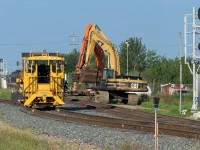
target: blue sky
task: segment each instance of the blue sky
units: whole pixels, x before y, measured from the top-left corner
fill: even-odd
[[[72,43],[70,40],[69,36],[74,35],[78,36],[75,47],[80,49],[82,39],[85,27],[89,24],[97,24],[107,36],[113,44],[119,47],[121,43],[130,37],[141,37],[143,42],[149,50],[156,50],[158,54],[170,58],[174,58],[178,56],[178,32],[183,33],[184,26],[183,21],[184,15],[192,12],[192,7],[200,7],[200,0],[122,0],[103,0],[99,1],[89,0],[41,0],[0,0],[0,57],[7,60],[8,71],[11,72],[17,69],[16,65],[16,61],[21,61],[21,52],[30,52],[41,51],[45,49],[51,52],[69,53],[72,49]]]

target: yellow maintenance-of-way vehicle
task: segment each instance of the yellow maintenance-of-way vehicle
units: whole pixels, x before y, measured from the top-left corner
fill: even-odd
[[[27,53],[22,53],[22,69],[19,76],[16,80],[16,81],[19,85],[18,91],[16,93],[12,93],[11,99],[16,101],[17,100],[21,102],[25,106],[30,106],[28,107],[37,106],[44,106],[42,107],[50,106],[55,108],[56,106],[63,105],[64,103],[63,99],[64,85],[64,59],[63,57],[59,57],[59,53],[48,53],[45,49],[43,52]]]

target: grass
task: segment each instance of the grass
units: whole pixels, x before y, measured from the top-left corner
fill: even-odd
[[[126,143],[121,146],[121,150],[150,150],[150,148],[145,147],[147,146],[141,145],[140,145],[136,143],[133,145],[134,144],[131,145],[127,143]]]
[[[9,89],[1,89],[0,87],[0,99],[11,99],[11,92],[13,92]]]
[[[46,150],[94,150],[92,149],[98,150],[98,148],[94,148],[93,146],[84,144],[73,143],[69,141],[65,141],[61,139],[55,137],[51,137],[47,135],[39,135],[33,134],[33,133],[30,129],[28,130],[20,130],[12,127],[5,123],[0,121],[0,150]]]
[[[135,143],[134,144],[130,144],[126,142],[120,146],[119,150],[151,150],[151,148],[148,148],[143,145]],[[105,150],[113,150],[113,148],[111,148],[108,146],[103,149]]]
[[[104,148],[104,149],[97,148],[91,145],[82,144],[74,143],[67,141],[62,140],[55,137],[50,137],[46,135],[37,135],[32,132],[32,130],[20,130],[12,127],[5,123],[0,121],[0,150],[37,150],[35,149],[42,150],[95,150],[113,150],[109,146]],[[148,148],[140,145],[136,143],[134,144],[130,144],[126,142],[121,146],[120,150],[139,150],[137,149],[144,150],[149,150]]]
[[[48,142],[47,142],[43,140],[39,140],[37,139],[33,136],[31,134],[29,131],[25,131],[23,132],[19,130],[14,129],[5,124],[1,122],[1,126],[0,131],[1,132],[0,137],[0,150],[32,150],[37,149],[46,150],[48,147]]]
[[[161,114],[173,116],[179,117],[183,117],[185,115],[180,114],[180,110],[179,95],[170,95],[163,94],[159,95],[155,95],[146,99],[142,100],[141,105],[142,106],[143,106],[142,110],[153,113],[154,111],[153,97],[159,97],[160,99],[158,110],[158,113]],[[186,116],[187,117],[193,114],[191,113],[192,101],[192,93],[188,93],[190,94],[184,95],[182,97],[182,106],[181,104],[182,110],[188,110]],[[149,109],[146,109],[147,108]]]

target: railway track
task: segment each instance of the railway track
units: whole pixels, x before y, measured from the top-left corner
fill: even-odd
[[[88,107],[88,106],[95,109],[95,111],[100,112],[105,112],[112,115],[116,116],[120,116],[124,118],[136,118],[148,121],[154,121],[155,114],[153,113],[148,113],[143,111],[132,109],[128,109],[120,107],[118,107],[111,105],[108,104],[108,105],[98,103],[90,102],[82,100],[77,100],[73,101],[68,99],[67,101],[66,99],[66,103],[76,105],[74,106],[81,107]],[[193,120],[189,119],[179,118],[180,117],[175,117],[164,115],[162,115],[158,114],[157,117],[160,123],[161,122],[176,123],[189,125],[198,126],[200,127],[200,121]]]
[[[105,112],[116,117],[108,117],[96,116],[87,114],[83,114],[76,111],[72,111],[64,109],[64,107],[60,107],[59,114],[54,111],[42,111],[39,109],[34,109],[34,113],[30,109],[19,104],[15,104],[8,100],[0,100],[0,103],[2,103],[20,107],[21,111],[22,111],[31,115],[35,115],[40,117],[45,118],[51,119],[64,122],[74,122],[82,124],[86,124],[94,126],[100,126],[120,129],[128,131],[134,130],[141,131],[147,133],[154,133],[154,116],[155,115],[139,111],[128,110],[123,108],[113,108],[110,106],[101,104],[97,104],[93,105],[93,110],[99,112]],[[159,130],[159,134],[169,135],[188,138],[196,139],[200,139],[200,122],[196,121],[179,118],[171,117],[163,115],[158,115]],[[72,101],[68,103],[75,105],[77,107],[88,107],[86,102],[77,101],[72,103]]]

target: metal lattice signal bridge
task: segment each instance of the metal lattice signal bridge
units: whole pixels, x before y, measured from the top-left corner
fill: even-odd
[[[7,64],[5,60],[6,59],[0,58],[0,75],[1,83],[1,87],[5,89],[6,87],[7,89],[6,75],[7,77]]]
[[[198,110],[197,106],[198,108],[199,97],[198,82],[200,79],[198,74],[197,73],[200,67],[200,51],[196,48],[198,47],[196,43],[197,40],[200,33],[200,32],[197,32],[200,27],[200,8],[197,12],[194,6],[193,8],[193,13],[191,14],[186,14],[184,18],[184,48],[185,60],[185,64],[187,64],[193,77],[193,102],[192,109],[191,107],[192,112],[196,112]],[[196,67],[197,66],[199,67]]]

